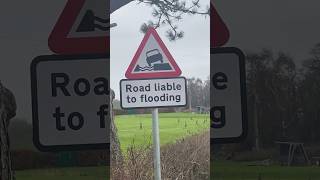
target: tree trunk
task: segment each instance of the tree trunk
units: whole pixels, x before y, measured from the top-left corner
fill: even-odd
[[[121,167],[123,164],[123,158],[120,147],[120,142],[118,138],[116,124],[115,126],[114,118],[113,107],[112,103],[115,97],[115,95],[113,91],[111,89],[110,98],[110,128],[111,132],[110,134],[111,152],[111,164],[112,174],[115,175],[122,172],[114,172],[119,170],[123,169],[118,167]]]
[[[192,112],[192,100],[191,91],[190,93],[191,89],[189,89],[188,95],[189,103],[188,101],[189,105],[189,111]]]
[[[10,153],[9,136],[8,130],[10,119],[14,117],[15,115],[16,110],[16,106],[15,99],[13,95],[9,90],[2,86],[1,81],[0,83],[0,152],[0,160],[1,158],[0,165],[0,174],[1,180],[13,180],[14,178],[13,174],[11,157]]]
[[[254,137],[255,143],[254,141],[255,145],[254,147],[255,149],[253,150],[259,151],[260,149],[259,134],[259,130],[258,117],[259,119],[258,112],[258,107],[257,98],[255,94],[254,99],[254,109],[253,114],[254,112],[253,116],[254,122]]]

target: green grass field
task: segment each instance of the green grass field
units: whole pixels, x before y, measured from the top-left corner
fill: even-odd
[[[108,172],[108,168],[106,167],[84,167],[80,168],[65,168],[49,169],[33,170],[17,171],[16,174],[16,179],[19,180],[107,180]]]
[[[296,167],[274,166],[248,166],[249,163],[243,162],[228,162],[214,161],[211,168],[214,175],[210,179],[219,180],[260,180],[274,180],[320,180],[320,167]],[[160,133],[160,140],[162,145],[169,143],[173,143],[178,139],[194,134],[199,133],[205,129],[209,129],[209,119],[208,115],[204,115],[185,113],[164,113],[159,115]],[[123,115],[121,116],[116,116],[116,123],[121,144],[121,148],[124,152],[127,147],[133,144],[137,146],[152,143],[151,128],[152,122],[151,115]],[[85,167],[81,168],[67,168],[51,169],[16,171],[17,180],[68,180],[72,179],[77,180],[105,180],[108,173],[106,167]],[[140,122],[142,126],[140,130]]]
[[[320,167],[312,167],[308,166],[302,167],[290,167],[274,165],[272,166],[248,166],[249,163],[243,162],[220,162],[215,161],[211,163],[211,169],[214,175],[210,178],[216,180],[320,180]]]
[[[174,143],[178,139],[201,132],[205,129],[209,129],[209,119],[208,115],[204,115],[187,113],[160,113],[159,117],[160,131],[160,138],[161,144]],[[123,115],[121,116],[117,116],[115,121],[118,131],[122,151],[126,152],[126,148],[133,144],[137,146],[153,143],[151,134],[152,130],[152,122],[151,115]],[[84,167],[82,168],[65,168],[47,169],[35,170],[17,171],[16,174],[17,180],[88,180],[107,180],[107,167]],[[142,125],[142,129],[140,129],[140,122]]]
[[[205,129],[209,129],[209,116],[202,114],[180,113],[163,113],[159,115],[160,141],[161,145],[169,143],[174,143],[175,141],[184,137],[202,132]],[[150,114],[146,115],[126,115],[116,116],[115,121],[116,125],[118,129],[118,134],[120,139],[121,147],[122,151],[125,151],[131,145],[135,145],[135,146],[152,144],[152,119]],[[142,130],[140,127],[140,122],[142,126]]]

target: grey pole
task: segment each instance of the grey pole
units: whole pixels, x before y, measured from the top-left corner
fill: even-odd
[[[156,108],[152,110],[153,132],[153,140],[154,152],[153,156],[154,162],[154,179],[157,180],[161,180],[161,167],[160,150],[160,144],[159,131],[158,114],[158,108]]]

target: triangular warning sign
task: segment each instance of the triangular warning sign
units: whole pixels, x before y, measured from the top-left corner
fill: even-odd
[[[210,29],[211,38],[210,36],[211,47],[217,47],[222,46],[228,42],[230,35],[229,31],[226,25],[223,21],[219,15],[211,2],[211,8],[210,10],[211,12],[210,27],[211,31]]]
[[[172,77],[177,77],[181,75],[181,71],[174,59],[154,28],[149,28],[140,45],[136,53],[133,58],[133,59],[126,72],[125,76],[129,79],[155,78]]]
[[[48,44],[51,50],[56,53],[61,54],[69,54],[92,53],[104,53],[108,52],[110,44],[109,39],[110,20],[108,10],[109,5],[106,0],[68,0],[68,1],[53,30],[49,37]]]

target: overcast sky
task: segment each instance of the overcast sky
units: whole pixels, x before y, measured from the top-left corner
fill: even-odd
[[[320,42],[320,38],[319,34],[320,30],[320,25],[319,21],[320,17],[320,13],[319,9],[320,5],[320,0],[306,0],[304,1],[292,0],[228,0],[215,0],[215,5],[231,31],[231,38],[227,46],[237,46],[244,50],[256,51],[262,48],[269,48],[277,51],[281,50],[289,54],[295,58],[296,62],[300,63],[301,59],[305,59],[310,50],[311,47]]]
[[[118,10],[111,15],[111,22],[115,22],[119,25],[111,30],[111,88],[115,90],[116,98],[119,99],[119,81],[125,78],[125,72],[129,65],[143,38],[144,34],[139,31],[141,24],[150,20],[154,20],[151,14],[153,9],[145,5],[138,5],[135,1]],[[170,27],[164,26],[158,29],[158,33],[166,45],[182,71],[182,76],[189,77],[195,77],[205,79],[210,75],[209,62],[210,54],[209,56],[210,17],[198,16],[187,16],[178,24],[178,27],[185,32],[185,36],[183,39],[172,42],[165,36],[165,32]],[[203,10],[209,4],[209,0],[201,0]]]
[[[221,0],[216,2],[216,7],[230,29],[231,38],[227,46],[237,46],[244,50],[256,51],[266,47],[277,51],[282,50],[290,54],[299,62],[307,57],[311,47],[320,41],[319,35],[320,29],[320,10],[319,12],[320,2],[316,0],[297,1],[293,0]],[[0,65],[0,78],[4,85],[13,91],[16,97],[18,105],[18,117],[31,120],[30,65],[32,59],[37,56],[52,54],[47,45],[47,39],[55,23],[65,4],[66,0],[34,0],[28,1],[6,0],[0,7],[0,54],[1,58]],[[124,73],[132,58],[143,36],[139,31],[140,24],[151,18],[149,9],[133,4],[129,4],[112,15],[112,22],[117,22],[118,26],[112,29],[112,51],[111,55],[115,60],[111,62],[111,71],[112,75],[118,74],[111,79],[111,86],[117,90],[119,79],[124,78]],[[195,76],[204,78],[210,73],[203,70],[208,68],[208,61],[206,61],[208,49],[205,44],[208,36],[208,19],[201,17],[186,18],[180,24],[180,28],[185,30],[185,38],[176,42],[170,42],[164,37],[166,28],[159,29],[159,33],[170,51],[182,70],[184,76]]]

